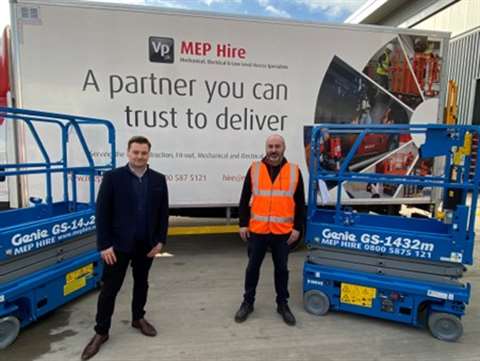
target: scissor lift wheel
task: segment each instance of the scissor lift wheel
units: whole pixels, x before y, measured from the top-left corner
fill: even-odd
[[[17,318],[12,316],[8,316],[0,319],[0,349],[4,349],[14,342],[18,335],[20,328],[20,323]]]
[[[330,306],[330,302],[328,296],[324,292],[317,290],[310,290],[306,292],[305,291],[303,301],[305,310],[310,313],[318,316],[325,315],[329,310]]]
[[[460,320],[457,316],[451,314],[445,313],[434,313],[429,316],[428,323],[429,328],[431,332],[434,337],[444,341],[449,341],[453,342],[457,340],[462,336],[463,332],[463,327]]]

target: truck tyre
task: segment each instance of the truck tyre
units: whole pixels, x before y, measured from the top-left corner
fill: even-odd
[[[452,342],[456,341],[462,336],[463,332],[463,327],[460,320],[457,316],[451,314],[445,313],[431,313],[428,319],[428,325],[431,333],[434,337],[443,341],[447,341]]]
[[[329,310],[330,306],[330,302],[328,296],[324,292],[317,290],[310,290],[304,293],[303,301],[305,310],[310,313],[319,316],[325,315]]]
[[[20,328],[20,324],[19,320],[15,317],[11,316],[8,316],[0,319],[0,349],[4,349],[14,342],[18,335]]]

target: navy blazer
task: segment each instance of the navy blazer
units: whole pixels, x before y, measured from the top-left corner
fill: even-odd
[[[132,224],[135,220],[134,206],[135,202],[130,171],[127,165],[105,173],[97,196],[96,213],[97,245],[99,250],[104,250],[112,246],[116,250],[129,253],[135,249],[135,241],[134,237],[135,229]],[[168,226],[168,190],[166,180],[164,175],[148,168],[148,182],[146,211],[147,217],[147,244],[152,248],[160,242],[165,244]]]

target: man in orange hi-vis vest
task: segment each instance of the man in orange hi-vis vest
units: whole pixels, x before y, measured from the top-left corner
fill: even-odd
[[[305,218],[305,199],[302,175],[297,165],[290,163],[284,158],[285,147],[285,140],[279,135],[272,135],[267,138],[266,145],[266,156],[260,161],[253,162],[247,173],[243,186],[239,207],[240,236],[248,245],[248,264],[245,277],[245,290],[243,302],[235,315],[235,322],[244,322],[253,310],[260,269],[268,247],[270,247],[274,265],[274,276],[276,295],[277,311],[288,325],[294,326],[297,322],[287,303],[289,295],[288,290],[288,263],[289,246],[299,239]]]

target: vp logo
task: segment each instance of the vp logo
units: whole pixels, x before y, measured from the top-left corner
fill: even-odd
[[[149,39],[149,59],[151,62],[166,63],[174,63],[174,41],[172,38],[158,37],[151,36]]]

